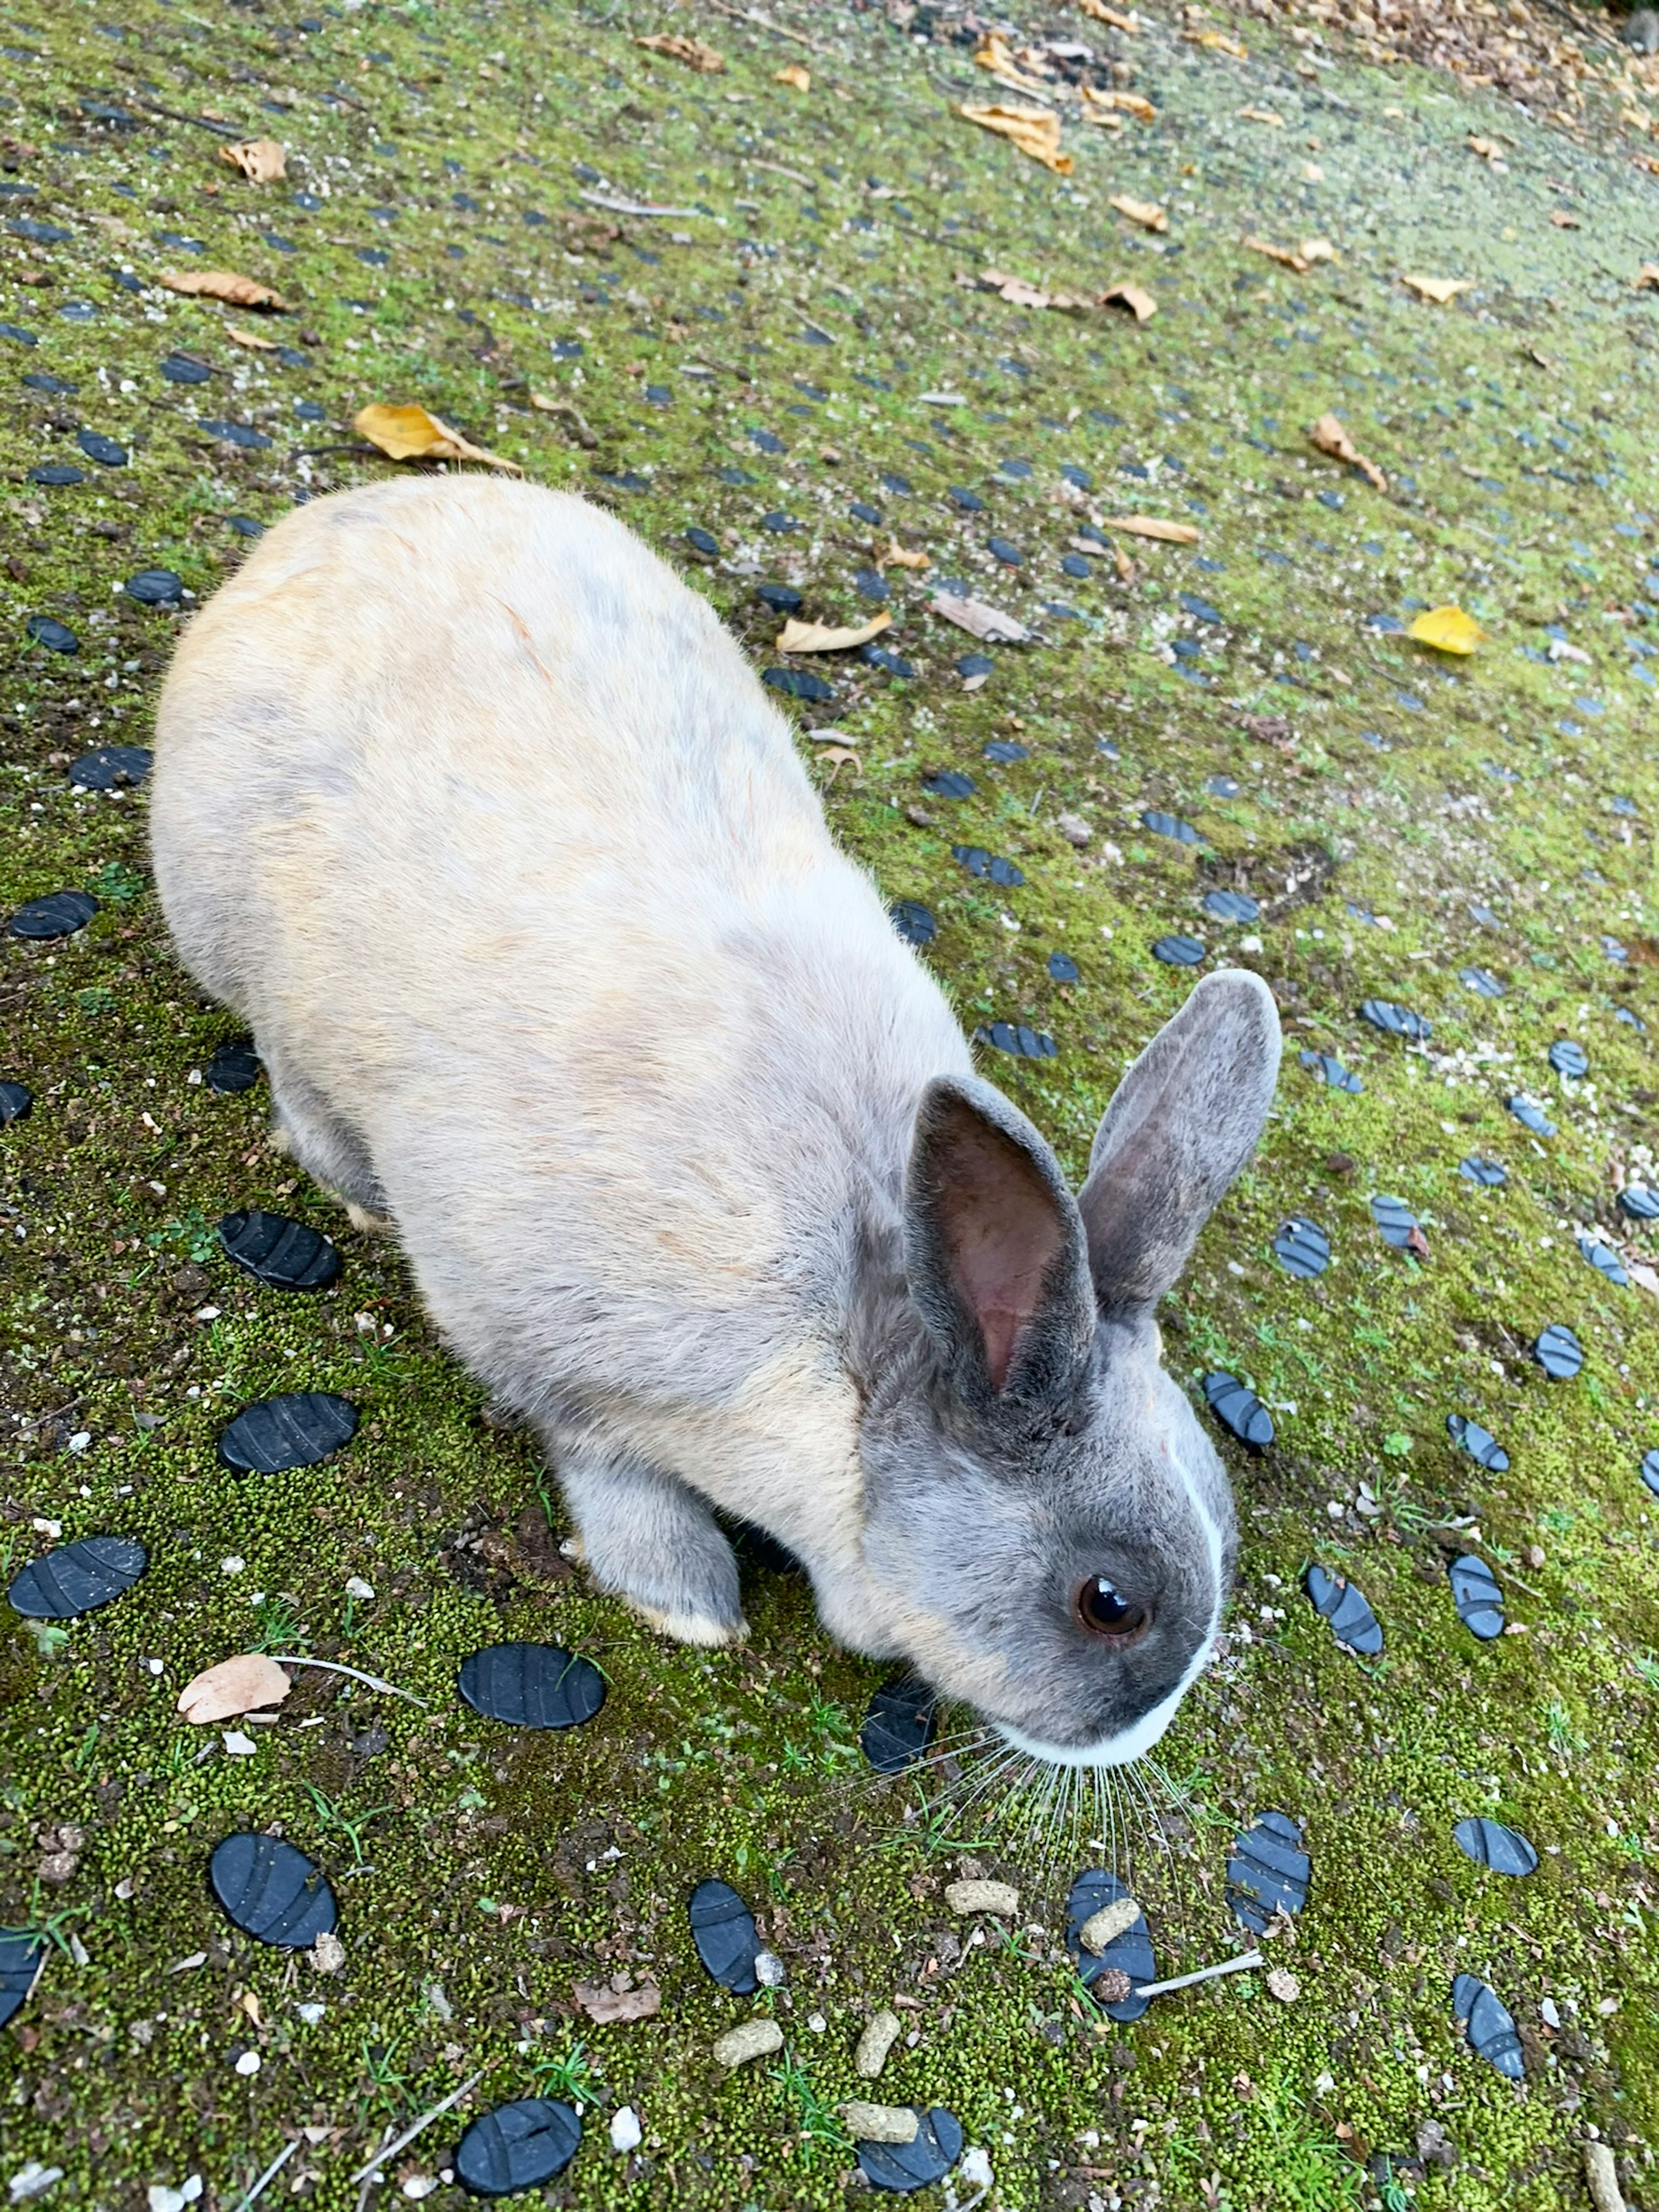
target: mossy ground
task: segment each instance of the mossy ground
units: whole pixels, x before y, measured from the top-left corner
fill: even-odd
[[[1079,38],[1119,56],[1159,118],[1116,135],[1068,127],[1075,173],[1050,176],[952,112],[993,84],[936,9],[896,27],[874,12],[791,13],[792,39],[728,10],[48,2],[6,30],[4,906],[74,883],[102,910],[55,948],[5,942],[3,1074],[37,1101],[0,1138],[7,1457],[0,1547],[15,1566],[64,1536],[114,1528],[150,1546],[147,1579],[124,1601],[40,1642],[15,1625],[1,1646],[0,1923],[49,1922],[56,1939],[40,1986],[4,2039],[0,2092],[7,2179],[31,2161],[64,2169],[44,2203],[112,2212],[199,2172],[220,2208],[306,2130],[268,2201],[356,2207],[350,2177],[386,2136],[485,2068],[454,2120],[393,2160],[386,2191],[446,2168],[457,2124],[484,2101],[527,2093],[580,2042],[599,2100],[568,2173],[545,2200],[575,2207],[833,2204],[849,2161],[761,2069],[720,2077],[713,2037],[749,2008],[714,1991],[690,1955],[683,1905],[691,1881],[718,1871],[744,1888],[789,1969],[772,2003],[819,2100],[854,2089],[850,2049],[865,2016],[899,1992],[914,2040],[890,2061],[883,2092],[940,2102],[986,2147],[999,2203],[1460,2211],[1583,2201],[1577,2140],[1598,2129],[1616,2144],[1630,2194],[1658,2190],[1659,1507],[1638,1463],[1659,1439],[1653,1279],[1614,1288],[1579,1256],[1595,1223],[1636,1267],[1659,1254],[1613,1206],[1652,1163],[1657,295],[1633,290],[1659,182],[1443,81],[1261,48],[1247,61],[1161,21],[1126,37],[1058,4],[1021,7],[1020,32]],[[860,758],[823,771],[832,819],[884,888],[939,924],[928,955],[972,1023],[1022,1021],[1054,1036],[1053,1060],[984,1056],[1076,1170],[1121,1063],[1181,1000],[1148,948],[1182,929],[1261,969],[1281,1000],[1291,1044],[1261,1159],[1206,1236],[1165,1337],[1182,1376],[1245,1374],[1274,1411],[1276,1447],[1235,1468],[1246,1530],[1228,1646],[1165,1747],[1189,1809],[1139,1824],[1133,1868],[1166,1972],[1226,1956],[1227,1841],[1275,1804],[1305,1824],[1310,1904],[1281,1948],[1302,1993],[1293,2005],[1246,1976],[1157,2003],[1133,2028],[1104,2029],[1079,2002],[1057,1938],[1059,1899],[1090,1824],[1066,1838],[1045,1886],[1034,1850],[969,1812],[917,1819],[918,1790],[863,1778],[853,1740],[876,1670],[836,1653],[796,1583],[758,1577],[747,1650],[712,1657],[665,1646],[567,1574],[559,1504],[528,1441],[485,1422],[410,1296],[395,1251],[349,1232],[263,1145],[261,1093],[223,1098],[191,1080],[228,1027],[171,959],[146,873],[142,796],[75,796],[65,763],[86,745],[143,739],[175,619],[115,590],[134,571],[172,567],[203,596],[235,563],[233,514],[274,521],[296,495],[378,474],[349,416],[368,399],[419,399],[538,478],[604,497],[679,560],[769,665],[755,580],[791,581],[811,616],[854,618],[854,576],[896,533],[1042,633],[973,691],[953,664],[971,641],[926,611],[930,582],[890,567],[902,679],[843,659],[807,721],[836,726]],[[323,1861],[339,1887],[343,1969],[326,1978],[229,1929],[205,1892],[212,1843],[235,1823],[273,1824]],[[573,1737],[526,1737],[479,1723],[453,1694],[470,1650],[511,1636],[579,1645],[611,1684],[599,1718]],[[252,1645],[332,1657],[390,1679],[427,1710],[313,1669],[249,1758],[173,1713],[200,1667]],[[268,1481],[218,1468],[213,1440],[236,1405],[283,1387],[337,1389],[365,1425],[337,1464]],[[238,1279],[210,1226],[233,1206],[271,1205],[329,1228],[344,1279],[321,1298],[283,1300]],[[1158,296],[1146,325],[1029,312],[957,283],[984,267],[1096,292],[1132,275]],[[1352,1573],[1385,1624],[1386,1656],[1370,1667],[1334,1648],[1296,1579],[1307,1559]],[[1488,1978],[1522,2024],[1527,2079],[1511,2087],[1457,2037],[1448,1990],[1455,1972]],[[1198,548],[1057,565],[1089,514],[1135,509],[1198,523]],[[1026,1888],[1031,1933],[950,1927],[942,1885],[965,1849]],[[1444,1547],[1480,1549],[1498,1568],[1516,1633],[1479,1646],[1459,1628]],[[1524,1828],[1544,1851],[1529,1881],[1480,1875],[1453,1849],[1453,1822],[1485,1811]],[[279,285],[282,319],[175,298],[150,281],[171,265],[228,267]],[[1454,598],[1489,641],[1455,666],[1366,623]],[[596,2029],[574,2011],[577,1980],[653,1973],[655,2020]],[[1389,474],[1387,495],[1310,451],[1304,427],[1334,408]],[[245,184],[198,116],[290,149],[289,185]],[[1293,1280],[1267,1252],[1291,1213],[1317,1219],[1336,1258],[1323,1277]],[[1574,1327],[1587,1352],[1576,1382],[1552,1384],[1526,1355],[1550,1321]],[[695,32],[726,54],[707,77],[630,44],[630,33]],[[1448,1443],[1449,1413],[1467,1412],[1506,1445],[1510,1471],[1492,1476]],[[1387,1247],[1366,1201],[1403,1197],[1424,1223],[1425,1258]],[[1297,276],[1242,247],[1324,234],[1340,258]],[[1404,1002],[1434,1033],[1418,1048],[1357,1020],[1362,1000]],[[1217,882],[1264,903],[1249,932],[1217,927],[1199,896]],[[999,892],[953,860],[955,842],[1015,859],[1023,888]],[[42,1830],[86,1832],[76,1872],[38,1881]],[[1358,1097],[1322,1088],[1300,1048],[1337,1054],[1364,1077]],[[605,2114],[631,2101],[647,2131],[628,2161],[605,2144]],[[1402,272],[1468,277],[1454,307],[1418,302]],[[1167,204],[1166,237],[1111,215],[1110,194]],[[1196,852],[1146,833],[1153,806],[1194,820]],[[31,614],[78,634],[75,657],[24,642]],[[1559,1132],[1528,1137],[1503,1101],[1525,1091]],[[115,436],[129,465],[82,460],[81,425]],[[1503,1188],[1470,1185],[1458,1162],[1481,1152],[1509,1170]],[[1575,1085],[1546,1055],[1570,1034],[1590,1056]],[[583,191],[696,211],[615,215]],[[959,802],[920,779],[951,766],[978,787]],[[27,480],[45,459],[84,467],[76,487]],[[210,366],[198,388],[159,365],[183,350]],[[714,532],[719,560],[698,565],[688,526]],[[1458,971],[1487,967],[1507,986],[1476,995]]]

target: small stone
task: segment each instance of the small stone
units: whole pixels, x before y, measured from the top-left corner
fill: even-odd
[[[1091,1995],[1096,1997],[1103,2007],[1122,2002],[1130,1996],[1133,1985],[1129,1975],[1120,1968],[1109,1967],[1102,1970],[1089,1984]]]
[[[963,2186],[985,2191],[990,2188],[994,2176],[989,2154],[981,2147],[975,2146],[963,2154],[957,2168],[957,2176]]]
[[[902,2032],[902,2024],[894,2011],[884,2008],[871,2019],[860,2033],[854,2056],[854,2069],[862,2079],[874,2080],[880,2075],[890,2052]]]
[[[1086,1920],[1079,1930],[1079,1940],[1083,1948],[1097,1955],[1103,1953],[1114,1940],[1133,1926],[1141,1910],[1133,1897],[1126,1895],[1101,1908]]]
[[[1606,2142],[1587,2141],[1581,2146],[1586,2183],[1595,2212],[1626,2212],[1626,2203],[1618,2178],[1614,2156]]]
[[[613,2151],[620,2154],[627,2154],[637,2148],[643,2139],[642,2129],[637,2115],[631,2106],[624,2106],[612,2114],[609,2126],[609,2135]]]
[[[918,2116],[913,2109],[879,2105],[860,2100],[849,2100],[837,2108],[849,2132],[856,2141],[907,2145],[915,2141],[919,2125]]]
[[[959,1881],[946,1886],[945,1900],[951,1911],[962,1916],[985,1914],[1012,1919],[1018,1912],[1018,1891],[1012,1885],[997,1881]]]
[[[775,1988],[782,1985],[786,1977],[786,1971],[782,1961],[775,1952],[763,1948],[756,1953],[753,1964],[757,1981],[762,1987]]]
[[[1080,848],[1088,846],[1093,834],[1091,825],[1079,816],[1070,812],[1061,814],[1057,817],[1056,825],[1061,836],[1073,846]]]
[[[309,1962],[316,1972],[331,1976],[338,1972],[345,1962],[345,1950],[341,1940],[331,1929],[319,1936],[307,1953]]]
[[[1270,1994],[1280,2002],[1288,2004],[1295,2002],[1301,1993],[1298,1978],[1287,1968],[1279,1966],[1270,1970],[1266,1978],[1266,1984]]]
[[[46,2166],[37,2160],[31,2160],[10,2177],[8,2185],[9,2203],[15,2205],[32,2201],[49,2191],[63,2177],[64,2168]]]
[[[234,2070],[240,2076],[249,2077],[258,2073],[260,2068],[261,2061],[259,2051],[254,2050],[248,2050],[240,2054],[235,2061]]]
[[[769,2056],[782,2048],[784,2040],[781,2028],[774,2019],[758,2018],[739,2024],[719,2038],[713,2046],[713,2055],[718,2063],[732,2069],[760,2057]]]

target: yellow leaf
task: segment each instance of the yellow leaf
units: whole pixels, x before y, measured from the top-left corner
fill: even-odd
[[[281,1666],[264,1654],[247,1654],[228,1659],[198,1674],[179,1693],[176,1710],[192,1724],[202,1725],[278,1705],[287,1698],[293,1685]]]
[[[985,270],[978,280],[980,286],[995,291],[1005,301],[1034,309],[1046,308],[1050,303],[1051,295],[1020,278],[996,270]]]
[[[281,143],[262,138],[221,145],[220,156],[252,182],[264,183],[285,179],[285,150]]]
[[[1168,221],[1166,211],[1157,204],[1142,201],[1126,194],[1116,194],[1109,198],[1109,204],[1130,221],[1153,232],[1161,233],[1167,231]]]
[[[1500,161],[1502,158],[1501,148],[1493,141],[1481,136],[1471,135],[1467,141],[1468,149],[1489,161]]]
[[[1316,162],[1309,161],[1303,164],[1302,173],[1304,181],[1317,184],[1324,181],[1324,172],[1322,166]]]
[[[1410,639],[1445,653],[1461,655],[1471,654],[1486,635],[1474,619],[1455,605],[1446,605],[1417,615],[1406,631]]]
[[[1200,532],[1196,526],[1184,523],[1139,514],[1103,518],[1103,527],[1157,541],[1182,544],[1200,543]],[[1080,550],[1090,550],[1091,541],[1073,540]]]
[[[1007,137],[1024,153],[1058,173],[1070,175],[1073,166],[1072,156],[1060,152],[1060,123],[1057,116],[1045,110],[964,104],[957,110],[965,118],[996,134]]]
[[[1304,260],[1310,265],[1320,262],[1337,260],[1337,257],[1334,247],[1328,239],[1321,237],[1303,240],[1300,243],[1299,251]]]
[[[1106,3],[1106,0],[1076,0],[1076,3],[1084,14],[1130,35],[1138,35],[1144,27],[1133,12],[1126,15]]]
[[[374,402],[360,410],[353,418],[353,428],[392,459],[471,460],[522,475],[520,465],[473,445],[461,434],[418,404],[392,405]]]
[[[1306,258],[1294,249],[1279,246],[1255,236],[1249,236],[1243,241],[1246,249],[1255,251],[1299,273],[1306,273],[1310,264]]]
[[[932,565],[930,557],[924,550],[902,547],[896,539],[890,538],[886,550],[877,557],[876,566],[879,571],[888,566],[896,566],[915,570],[925,569]]]
[[[1078,88],[1087,107],[1127,112],[1148,124],[1156,120],[1158,111],[1150,100],[1139,94],[1115,89],[1102,91],[1085,82]]]
[[[258,351],[281,351],[278,343],[228,323],[225,326],[225,335],[234,343],[246,349]]]
[[[209,297],[238,306],[272,312],[289,312],[288,303],[271,288],[234,272],[220,270],[164,271],[156,280],[161,287],[183,295]]]
[[[681,62],[700,73],[714,74],[723,72],[726,64],[720,53],[699,40],[670,33],[635,36],[633,41],[636,46]]]
[[[1128,309],[1140,324],[1148,320],[1157,313],[1157,302],[1152,295],[1133,283],[1126,281],[1114,284],[1101,294],[1101,304],[1121,306]]]
[[[1285,127],[1285,118],[1274,111],[1251,106],[1248,106],[1237,112],[1239,118],[1253,121],[1273,128],[1281,129]]]
[[[1449,304],[1461,294],[1472,289],[1471,280],[1455,280],[1407,274],[1401,280],[1405,285],[1426,301],[1441,305]]]
[[[1017,90],[1042,94],[1048,89],[1041,79],[1024,73],[1004,40],[997,33],[988,33],[974,54],[977,64],[991,72],[1002,82]]]
[[[1309,430],[1310,440],[1319,451],[1358,468],[1379,491],[1388,491],[1388,480],[1382,468],[1356,450],[1346,428],[1334,414],[1328,413],[1321,416]]]
[[[1198,31],[1188,30],[1182,35],[1208,50],[1223,52],[1242,61],[1249,58],[1248,50],[1242,43],[1216,30],[1212,29]]]
[[[851,649],[864,645],[890,627],[893,620],[891,614],[884,611],[860,626],[846,628],[789,619],[775,641],[775,649],[783,653],[805,653]]]
[[[775,72],[775,81],[790,86],[804,94],[810,91],[811,80],[810,72],[802,64],[792,63]]]
[[[1659,264],[1644,262],[1634,289],[1651,289],[1659,290]]]
[[[1566,211],[1557,210],[1552,212],[1550,219],[1553,225],[1560,228],[1576,230],[1582,228],[1581,219],[1577,216]]]

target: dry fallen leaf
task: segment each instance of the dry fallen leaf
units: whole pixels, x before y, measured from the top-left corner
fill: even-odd
[[[1102,21],[1127,34],[1139,35],[1144,27],[1133,11],[1126,15],[1106,3],[1106,0],[1076,0],[1076,3],[1083,13],[1095,20]]]
[[[1253,235],[1243,240],[1246,249],[1257,252],[1266,257],[1299,273],[1306,273],[1310,265],[1307,258],[1295,249],[1279,246]]]
[[[862,779],[862,766],[860,756],[855,749],[838,744],[830,744],[823,748],[817,756],[820,761],[830,764],[830,773],[828,781],[830,785],[835,782],[842,766],[850,762],[858,778]]]
[[[1016,643],[1028,641],[1033,634],[1018,619],[975,599],[940,592],[931,602],[930,611],[975,637],[990,641]]]
[[[1406,631],[1409,638],[1443,652],[1460,655],[1471,654],[1486,635],[1476,621],[1455,605],[1444,605],[1417,615]]]
[[[620,1992],[599,1983],[578,1983],[572,1992],[577,2006],[599,2025],[633,2022],[655,2016],[660,2011],[661,1992],[654,1981],[647,1979],[633,1988]]]
[[[570,400],[545,394],[533,389],[528,393],[532,407],[539,411],[562,418],[569,427],[570,434],[585,451],[597,450],[599,441],[577,407]]]
[[[916,570],[925,569],[932,565],[930,556],[921,550],[903,547],[896,538],[890,538],[886,550],[877,556],[876,564],[878,572],[890,565]]]
[[[982,271],[977,281],[981,288],[994,290],[1004,301],[1036,309],[1046,308],[1050,303],[1051,295],[1020,278],[996,270]]]
[[[217,299],[234,305],[271,312],[289,312],[289,305],[272,288],[230,270],[165,270],[156,280],[161,287],[179,295]]]
[[[726,64],[720,53],[699,40],[672,33],[659,33],[635,37],[633,42],[639,46],[683,63],[700,73],[713,74],[723,72]]]
[[[1189,30],[1183,33],[1184,37],[1208,50],[1223,52],[1242,61],[1248,59],[1249,52],[1243,43],[1213,29],[1198,31]]]
[[[1659,289],[1659,263],[1644,263],[1635,285],[1635,289]]]
[[[995,76],[1001,82],[1018,90],[1043,94],[1048,89],[1041,79],[1024,73],[1001,36],[997,32],[985,33],[975,54],[975,64]]]
[[[803,653],[845,650],[862,646],[892,626],[892,614],[883,611],[862,625],[848,628],[789,619],[775,641],[775,649],[783,653]]]
[[[1334,414],[1325,413],[1310,427],[1308,435],[1316,449],[1357,468],[1380,491],[1388,491],[1388,478],[1381,468],[1356,449],[1346,428]]]
[[[1299,251],[1304,260],[1310,264],[1328,261],[1334,262],[1338,258],[1334,248],[1330,240],[1323,237],[1304,239],[1300,243]]]
[[[1157,302],[1151,294],[1133,283],[1125,281],[1112,285],[1101,295],[1101,304],[1121,306],[1132,313],[1138,322],[1146,322],[1157,313]]]
[[[522,475],[520,465],[471,443],[464,435],[418,404],[393,405],[372,402],[353,416],[353,428],[362,436],[393,459],[471,460]]]
[[[234,344],[256,351],[279,351],[281,348],[278,343],[258,334],[244,330],[236,325],[226,324],[225,335]]]
[[[1114,544],[1112,549],[1115,568],[1120,581],[1126,585],[1132,584],[1135,580],[1137,572],[1134,562],[1120,545]]]
[[[1237,112],[1239,118],[1256,122],[1273,128],[1285,128],[1285,118],[1274,111],[1252,106],[1248,106]]]
[[[1467,141],[1468,149],[1492,163],[1501,166],[1503,162],[1502,149],[1493,140],[1484,137],[1471,135]]]
[[[219,149],[221,158],[235,167],[249,180],[258,184],[285,179],[285,149],[282,144],[271,139],[259,138],[222,145]]]
[[[208,1724],[281,1704],[288,1697],[293,1684],[283,1668],[264,1654],[248,1654],[230,1658],[198,1674],[183,1688],[177,1700],[177,1711],[191,1724]]]
[[[1100,109],[1121,111],[1133,115],[1138,119],[1149,124],[1157,119],[1158,111],[1151,101],[1140,94],[1116,89],[1101,91],[1085,82],[1078,87],[1086,105]]]
[[[1167,212],[1158,204],[1142,201],[1126,194],[1116,194],[1109,198],[1109,205],[1133,222],[1153,232],[1161,233],[1168,231]]]
[[[1103,518],[1103,527],[1151,539],[1174,544],[1187,544],[1200,543],[1200,532],[1196,526],[1158,518],[1136,514],[1126,516]],[[1089,541],[1073,540],[1080,550],[1091,550]]]
[[[1425,300],[1441,305],[1449,304],[1461,294],[1472,289],[1472,281],[1447,279],[1407,274],[1401,281]]]
[[[1550,219],[1553,225],[1559,228],[1577,230],[1582,228],[1581,219],[1577,216],[1566,211],[1558,210],[1552,211]]]
[[[1009,139],[1022,152],[1058,173],[1070,175],[1073,166],[1072,156],[1060,152],[1060,124],[1058,117],[1046,110],[1010,107],[1000,105],[980,106],[963,103],[957,112],[972,123]]]
[[[804,94],[810,91],[811,81],[810,71],[801,64],[791,63],[775,72],[775,81],[790,86]]]

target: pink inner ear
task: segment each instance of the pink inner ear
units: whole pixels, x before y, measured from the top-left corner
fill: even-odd
[[[1004,1389],[1020,1333],[1041,1304],[1043,1287],[1063,1241],[1064,1228],[1049,1193],[1024,1151],[975,1116],[958,1129],[951,1147],[949,1181],[940,1200],[942,1224],[960,1294],[979,1323],[990,1379],[999,1392]]]

